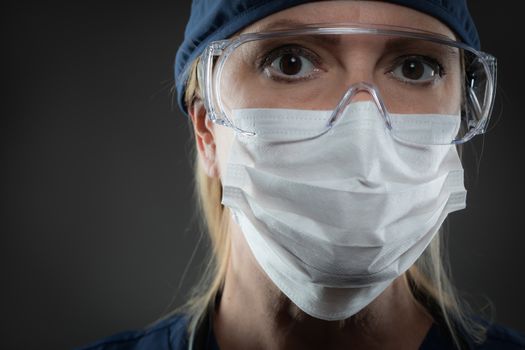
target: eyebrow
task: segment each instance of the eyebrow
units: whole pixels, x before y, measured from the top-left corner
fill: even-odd
[[[254,32],[263,32],[273,30],[285,29],[289,29],[300,26],[303,26],[307,24],[306,22],[294,20],[292,19],[285,18],[273,21],[272,21],[259,25],[254,26],[254,28],[245,33]]]
[[[263,32],[275,30],[293,29],[310,24],[310,23],[304,21],[286,18],[268,22],[254,27],[246,33],[257,32]],[[385,49],[398,49],[414,47],[414,42],[425,42],[421,39],[400,38],[390,37],[385,35]],[[316,35],[314,40],[327,46],[337,46],[341,45],[341,37],[337,35],[322,34],[318,39]],[[436,47],[443,47],[445,51],[454,56],[458,54],[457,48],[449,47],[446,45],[439,45]],[[244,32],[240,33],[244,35]]]
[[[289,19],[284,18],[271,22],[266,23],[259,26],[256,26],[247,32],[245,33],[251,33],[264,32],[276,30],[293,29],[298,29],[302,26],[310,24],[306,22]],[[307,35],[301,36],[299,37],[307,38],[312,37],[313,40],[323,44],[328,45],[336,46],[340,45],[341,40],[341,36],[335,35],[324,34],[322,35],[315,35],[311,36]]]
[[[414,49],[414,48],[421,49],[425,49],[434,51],[445,52],[453,57],[459,55],[459,49],[447,45],[428,42],[423,39],[399,38],[388,38],[385,43],[385,49],[389,50],[393,50]]]

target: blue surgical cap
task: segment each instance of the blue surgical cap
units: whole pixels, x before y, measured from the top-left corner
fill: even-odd
[[[226,39],[241,29],[254,22],[281,10],[312,1],[302,0],[193,0],[190,17],[186,27],[184,40],[177,52],[175,63],[175,76],[178,104],[182,111],[187,115],[187,109],[184,102],[184,95],[189,69],[192,63],[204,50],[211,41]],[[388,2],[406,6],[430,15],[440,20],[456,33],[463,42],[472,47],[479,50],[480,44],[476,27],[470,14],[465,0],[388,0]]]

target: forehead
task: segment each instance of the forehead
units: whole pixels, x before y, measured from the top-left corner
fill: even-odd
[[[434,17],[407,7],[380,1],[366,1],[342,0],[340,1],[320,1],[307,3],[278,12],[264,18],[244,28],[241,33],[257,32],[295,27],[308,24],[329,23],[354,23],[390,25],[413,28],[447,36],[452,39],[456,38],[453,32],[444,24]]]

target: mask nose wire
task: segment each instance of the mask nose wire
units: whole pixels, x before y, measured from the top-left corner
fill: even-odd
[[[372,97],[389,130],[393,129],[392,128],[391,120],[383,101],[379,92],[374,85],[366,82],[360,82],[349,86],[349,87],[340,101],[334,110],[329,121],[328,122],[327,126],[330,130],[337,122],[345,109],[351,102],[354,96],[361,92],[368,92]]]

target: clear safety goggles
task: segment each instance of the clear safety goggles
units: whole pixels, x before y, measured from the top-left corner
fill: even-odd
[[[442,35],[402,27],[355,24],[324,24],[284,30],[243,34],[232,39],[212,42],[204,52],[198,72],[208,116],[215,123],[229,127],[242,134],[256,136],[256,131],[236,121],[236,111],[250,109],[326,110],[329,115],[324,124],[327,131],[337,124],[345,109],[352,101],[370,99],[375,102],[391,135],[401,140],[425,144],[460,144],[485,131],[489,121],[495,95],[496,77],[496,58]],[[405,129],[399,127],[396,118],[408,117],[416,124],[425,125],[429,128],[438,128],[444,116],[458,126],[453,133],[445,138],[421,137],[410,139]]]

